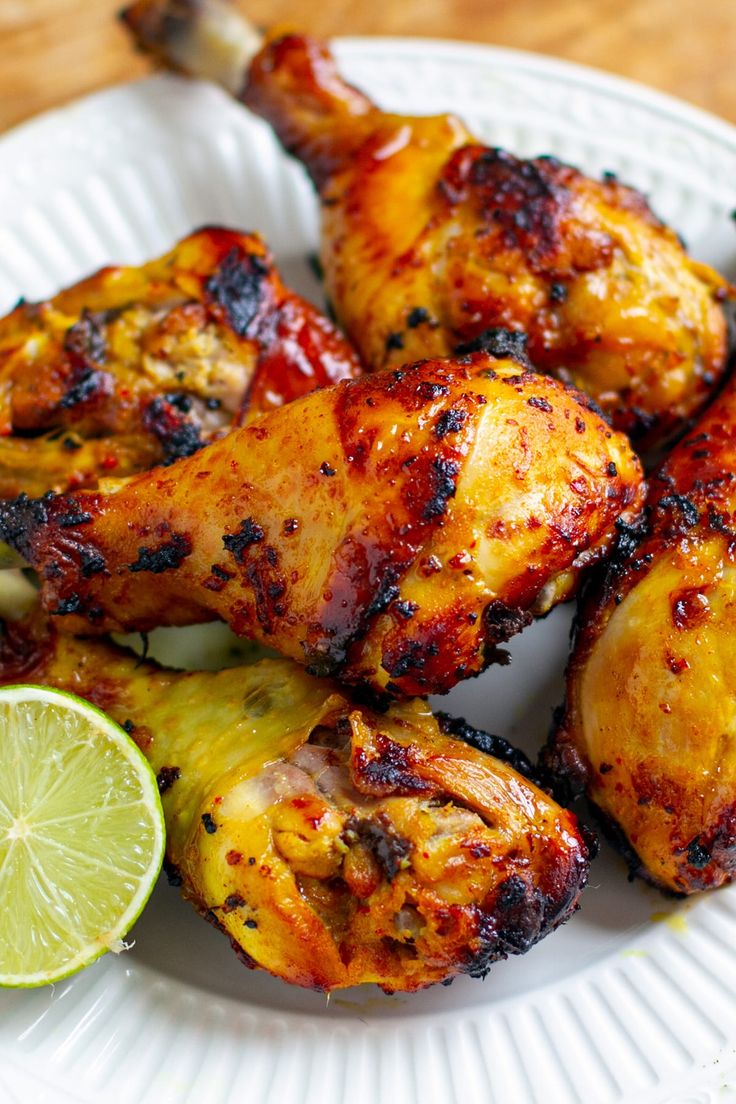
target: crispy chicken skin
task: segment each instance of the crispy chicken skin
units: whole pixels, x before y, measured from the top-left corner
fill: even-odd
[[[0,498],[14,497],[22,491],[34,495],[96,485],[100,477],[125,476],[189,454],[254,415],[320,386],[358,374],[357,358],[343,337],[315,308],[283,286],[265,244],[258,236],[210,227],[189,235],[167,254],[140,267],[108,267],[43,303],[22,302],[0,322]]]
[[[583,596],[567,681],[567,700],[560,726],[547,753],[549,765],[576,790],[584,789],[624,840],[634,870],[660,886],[685,894],[731,881],[736,869],[736,551],[736,383],[731,382],[703,419],[652,477],[644,525],[623,532],[617,557]]]
[[[461,121],[450,115],[418,118],[385,113],[341,79],[326,45],[291,33],[270,40],[253,59],[253,37],[238,27],[238,15],[220,1],[138,0],[123,16],[138,42],[162,62],[219,80],[272,125],[285,148],[305,163],[322,200],[322,260],[327,288],[337,316],[369,367],[380,368],[427,356],[449,355],[496,326],[526,332],[534,365],[584,389],[645,450],[669,437],[704,404],[725,369],[728,333],[720,300],[728,295],[728,284],[710,268],[689,259],[676,235],[653,215],[643,196],[609,175],[598,182],[549,157],[523,161],[501,150],[479,145]],[[234,75],[240,54],[240,90]]]
[[[606,553],[617,517],[635,514],[643,492],[639,464],[625,437],[612,431],[578,394],[514,361],[479,353],[460,360],[427,361],[319,390],[260,418],[186,459],[123,483],[114,493],[93,492],[31,500],[25,497],[0,505],[0,535],[40,572],[44,604],[65,631],[145,630],[163,624],[185,624],[220,618],[236,630],[309,665],[311,671],[409,696],[449,690],[461,678],[479,672],[494,657],[493,648],[571,592],[581,568]]]
[[[166,819],[169,874],[197,910],[228,935],[241,960],[297,985],[327,990],[373,981],[387,990],[415,990],[462,973],[483,977],[494,960],[523,952],[572,914],[586,879],[589,854],[574,817],[511,767],[507,745],[498,740],[499,759],[446,735],[424,703],[408,703],[379,715],[356,703],[332,682],[314,679],[288,660],[273,660],[214,673],[166,671],[99,640],[83,641],[60,635],[37,612],[24,622],[7,624],[0,646],[0,682],[31,681],[70,690],[100,705],[130,731],[157,773]]]

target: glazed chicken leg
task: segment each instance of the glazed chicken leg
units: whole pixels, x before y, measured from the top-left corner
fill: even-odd
[[[197,909],[228,935],[241,960],[292,983],[325,991],[371,981],[388,990],[414,990],[463,972],[482,977],[493,961],[525,950],[571,915],[586,880],[588,851],[574,819],[507,763],[445,735],[426,705],[412,702],[378,715],[355,703],[333,683],[314,679],[285,659],[211,673],[166,671],[102,642],[61,637],[37,614],[24,622],[7,625],[0,647],[0,682],[31,681],[70,690],[98,704],[130,731],[156,771],[165,811],[170,876]],[[498,740],[494,745],[507,760],[510,751]]]
[[[108,267],[43,303],[22,302],[0,322],[0,498],[95,486],[101,478],[125,476],[188,455],[243,421],[319,386],[359,374],[356,355],[334,326],[307,302],[283,286],[265,244],[258,236],[210,227],[189,235],[166,255],[139,267]]]
[[[736,606],[736,383],[731,382],[690,436],[683,441],[652,478],[644,527],[624,532],[618,556],[583,599],[568,679],[566,708],[547,758],[554,770],[577,790],[583,789],[622,836],[634,870],[666,888],[683,893],[718,886],[736,874]]]
[[[481,342],[488,328],[505,327],[528,334],[530,358],[538,367],[582,388],[646,449],[668,437],[704,404],[725,368],[727,353],[726,324],[720,302],[728,293],[726,282],[711,269],[689,259],[675,234],[654,217],[643,196],[609,176],[599,183],[549,157],[522,161],[508,153],[478,144],[461,121],[450,115],[419,118],[385,113],[341,79],[326,45],[296,34],[271,39],[254,58],[254,35],[223,0],[138,0],[123,16],[140,45],[164,63],[219,80],[273,126],[284,147],[305,163],[322,201],[322,259],[327,289],[337,316],[367,365],[375,369],[427,356],[442,356]]]
[[[572,591],[580,569],[605,553],[618,518],[635,514],[642,494],[640,467],[624,436],[611,431],[577,394],[511,360],[477,354],[458,361],[428,361],[319,390],[265,415],[174,465],[133,478],[112,493],[93,492],[0,504],[0,535],[40,572],[44,604],[65,631],[145,630],[164,624],[184,624],[222,618],[240,635],[249,636],[309,665],[310,670],[407,696],[445,691],[492,660],[494,647]]]

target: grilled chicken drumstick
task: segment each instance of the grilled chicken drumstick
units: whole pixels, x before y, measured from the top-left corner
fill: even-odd
[[[0,536],[39,570],[45,607],[66,631],[146,630],[162,624],[186,624],[221,618],[239,634],[259,640],[323,673],[408,696],[444,691],[488,664],[497,645],[571,592],[580,569],[606,553],[617,517],[635,514],[642,494],[640,467],[625,437],[612,431],[578,394],[510,359],[495,359],[484,352],[456,361],[427,361],[319,390],[263,416],[177,464],[132,478],[113,493],[92,492],[30,500],[25,496],[0,506]]]
[[[461,973],[483,976],[494,960],[523,952],[571,915],[586,880],[588,852],[573,815],[562,809],[510,765],[517,758],[503,742],[479,734],[502,758],[496,758],[447,735],[424,703],[406,703],[380,715],[356,704],[332,682],[314,679],[288,660],[277,660],[216,672],[170,672],[103,642],[60,636],[37,612],[24,622],[7,624],[0,648],[0,682],[31,681],[66,689],[96,702],[131,732],[158,776],[166,818],[170,875],[194,906],[229,936],[241,960],[295,984],[325,990],[373,981],[388,990],[414,990]]]
[[[0,322],[0,498],[10,498],[24,491],[32,495],[96,485],[101,477],[124,476],[188,455],[241,421],[319,386],[359,374],[357,358],[341,335],[314,307],[283,286],[265,244],[258,236],[210,227],[191,234],[166,255],[140,267],[109,267],[42,303],[21,303]]]
[[[339,320],[370,368],[398,365],[424,356],[448,355],[497,326],[527,332],[532,363],[588,392],[644,449],[672,435],[708,398],[726,366],[727,334],[721,303],[728,286],[711,268],[690,260],[675,234],[654,216],[642,195],[608,175],[599,183],[549,157],[523,161],[508,153],[479,144],[459,120],[449,115],[418,118],[386,113],[341,79],[326,45],[293,33],[267,41],[255,58],[254,33],[223,0],[138,0],[123,15],[139,44],[164,63],[220,81],[273,126],[284,147],[305,163],[322,200],[322,260],[327,288]]]
[[[702,420],[652,477],[644,527],[624,532],[618,554],[597,584],[587,589],[579,615],[575,646],[568,672],[567,706],[547,757],[550,765],[577,790],[583,789],[622,836],[634,870],[659,885],[683,894],[714,887],[732,879],[736,870],[736,576],[736,383],[732,382]]]

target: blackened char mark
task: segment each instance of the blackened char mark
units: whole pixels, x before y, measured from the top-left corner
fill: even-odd
[[[107,348],[104,324],[104,315],[84,309],[78,322],[73,325],[66,331],[63,344],[64,350],[72,363],[76,366],[88,367],[91,360],[97,365],[104,364],[107,353]]]
[[[344,841],[349,844],[359,840],[369,849],[381,868],[387,881],[391,883],[408,858],[411,850],[411,844],[407,839],[399,835],[386,813],[380,813],[374,819],[351,816],[346,822],[343,834]]]
[[[49,611],[51,614],[57,616],[65,616],[82,612],[83,608],[83,601],[78,593],[73,592],[65,598],[61,598],[56,608]]]
[[[468,972],[475,975],[477,970],[484,972],[494,958],[526,953],[534,944],[569,918],[578,906],[578,899],[587,882],[589,865],[589,850],[583,839],[580,846],[561,860],[560,867],[553,880],[541,886],[517,873],[512,874],[498,887],[491,909],[479,911],[479,933],[485,946],[474,959]],[[492,957],[484,962],[484,948]]]
[[[687,857],[689,864],[698,870],[701,870],[709,864],[712,858],[710,850],[703,843],[700,836],[696,836],[690,842],[686,850]]]
[[[465,973],[474,978],[484,978],[495,961],[507,958],[509,954],[520,954],[525,952],[545,934],[542,923],[544,908],[543,896],[538,889],[517,875],[512,875],[500,886],[494,903],[486,907],[479,906],[476,910],[477,930],[476,948],[462,968]]]
[[[493,910],[479,916],[479,930],[482,946],[469,965],[467,972],[474,977],[485,976],[492,962],[500,958],[505,958],[510,954],[523,954],[544,936],[548,929],[545,923],[545,897],[539,888],[518,875],[511,875],[499,888]]]
[[[576,909],[579,896],[587,883],[589,854],[586,842],[582,841],[579,849],[570,852],[562,862],[553,880],[546,885],[540,885],[518,873],[512,873],[499,885],[490,901],[477,909],[478,948],[464,967],[464,971],[475,977],[484,977],[493,962],[509,955],[526,953],[534,944],[569,918]]]
[[[655,536],[665,542],[678,539],[703,521],[695,501],[689,497],[668,491],[657,500],[647,505],[644,511],[631,523],[620,518],[615,522],[616,540],[609,558],[586,573],[579,597],[579,612],[575,619],[573,633],[574,639],[585,637],[586,625],[592,624],[595,616],[611,602],[618,605],[633,587],[641,573],[647,570],[652,560],[651,539]],[[666,486],[671,481],[664,470],[655,477]],[[708,517],[709,524],[714,515]]]
[[[156,776],[158,788],[161,795],[165,794],[181,776],[181,771],[179,767],[173,766],[164,766],[159,771]]]
[[[242,248],[234,247],[226,256],[218,269],[207,282],[206,291],[212,302],[222,309],[228,323],[239,336],[246,337],[263,304],[265,287],[270,268],[263,258],[257,255],[245,253]]]
[[[686,533],[688,529],[692,528],[697,525],[700,519],[700,513],[695,503],[685,495],[673,493],[661,497],[654,508],[658,512],[671,511],[670,533]]]
[[[550,286],[549,291],[549,297],[551,302],[557,304],[565,302],[568,296],[568,288],[562,283],[553,282]]]
[[[712,531],[720,533],[728,538],[729,542],[736,544],[736,531],[728,525],[726,516],[710,508],[708,515],[707,524]]]
[[[420,397],[424,401],[431,401],[449,395],[449,387],[442,383],[430,380],[423,380],[418,386],[417,391]]]
[[[435,440],[432,447],[422,448],[416,454],[406,457],[402,463],[403,486],[401,493],[405,511],[417,538],[426,539],[433,528],[442,524],[450,500],[454,498],[468,442],[472,439],[478,422],[478,415],[485,405],[485,397],[469,390],[454,400],[451,406],[440,412],[434,424]]]
[[[272,545],[266,545],[258,555],[253,556],[246,569],[246,577],[253,591],[257,619],[264,632],[270,635],[273,631],[275,619],[285,616],[286,611],[285,596],[287,587],[285,578],[279,569],[279,559],[277,550]]]
[[[86,511],[78,511],[76,513],[72,507],[72,512],[65,514],[58,514],[55,520],[57,524],[60,528],[73,528],[83,524],[89,524],[92,520],[92,515]],[[71,499],[68,504],[73,507],[74,503]]]
[[[533,161],[520,160],[504,150],[470,145],[461,148],[452,156],[445,167],[439,185],[440,193],[451,207],[463,202],[472,202],[486,222],[500,230],[504,248],[522,250],[525,261],[533,271],[543,271],[554,268],[554,263],[561,251],[563,215],[570,202],[569,191],[563,182],[568,171],[552,158],[539,158]]]
[[[709,823],[702,832],[690,840],[684,849],[683,858],[688,865],[681,872],[682,881],[690,890],[711,888],[732,879],[736,873],[736,801],[722,808],[717,818]]]
[[[532,366],[527,353],[528,336],[524,333],[497,327],[490,327],[477,334],[474,338],[460,343],[454,349],[454,356],[466,356],[474,353],[485,352],[498,359],[513,359],[522,367],[527,370],[531,370]]]
[[[485,632],[485,643],[487,648],[492,649],[497,644],[505,642],[531,623],[533,618],[529,611],[518,608],[512,608],[499,600],[494,600],[488,604],[483,613],[483,621]]]
[[[61,617],[71,615],[83,616],[93,625],[99,623],[103,615],[103,609],[98,605],[93,603],[91,597],[72,591],[66,595],[59,597],[57,607],[48,609],[51,615]]]
[[[246,903],[244,898],[239,893],[234,893],[227,896],[221,908],[221,911],[226,914],[233,912],[244,907]]]
[[[400,590],[398,584],[401,572],[397,565],[392,564],[387,567],[370,603],[365,610],[365,618],[371,618],[385,611],[392,602],[399,597]]]
[[[594,620],[596,612],[603,609],[612,601],[619,605],[627,591],[633,587],[638,572],[647,567],[649,560],[639,556],[639,550],[643,543],[651,534],[649,511],[645,511],[630,523],[619,517],[615,523],[616,539],[609,558],[594,566],[585,574],[579,594],[578,609],[573,622],[572,643],[583,637]]]
[[[205,579],[202,585],[207,589],[217,593],[221,592],[225,587],[229,581],[235,577],[233,573],[226,570],[218,564],[212,564],[210,569],[211,575]]]
[[[192,455],[207,443],[201,437],[200,428],[180,409],[181,403],[174,403],[165,396],[157,396],[144,408],[142,419],[144,428],[158,440],[162,448],[164,464],[168,465]]]
[[[236,534],[225,534],[222,539],[224,548],[230,552],[238,563],[243,564],[248,548],[263,541],[265,534],[263,528],[251,517],[241,520],[240,529]]]
[[[164,397],[167,402],[177,410],[184,414],[190,413],[193,403],[192,396],[183,391],[166,392]]]
[[[40,499],[31,499],[23,492],[14,500],[0,501],[0,538],[32,565],[34,562],[34,548],[38,535],[49,523],[49,505],[54,499],[54,495],[50,492]]]
[[[90,401],[100,396],[108,394],[110,390],[110,377],[108,373],[96,370],[87,369],[74,376],[73,381],[66,390],[59,403],[62,408],[69,409]]]
[[[429,311],[423,307],[416,307],[411,310],[407,316],[407,326],[412,329],[417,328],[420,324],[429,323],[432,321]]]
[[[436,713],[441,731],[447,735],[457,738],[471,746],[508,764],[519,773],[537,783],[535,769],[525,754],[501,737],[474,728],[461,718],[454,718],[444,712]]]
[[[608,407],[602,412],[605,419],[610,425],[615,423],[616,428],[626,433],[632,442],[636,444],[648,436],[656,434],[664,423],[661,413],[647,411],[632,403],[628,403],[624,406]],[[594,404],[591,408],[597,413],[601,412]]]
[[[636,552],[639,546],[650,531],[646,521],[645,515],[641,515],[630,523],[619,517],[615,522],[616,536],[616,542],[612,554],[612,558],[621,563],[631,558]]]
[[[66,410],[111,392],[111,377],[99,367],[106,359],[107,351],[104,322],[105,315],[84,310],[78,322],[69,328],[64,336],[63,347],[71,369],[69,383],[59,405]]]
[[[410,674],[416,674],[422,671],[427,662],[426,647],[423,641],[419,640],[406,639],[400,641],[399,646],[391,652],[383,656],[383,667],[393,680],[401,679]]]
[[[285,598],[287,587],[286,579],[279,567],[279,553],[275,546],[264,543],[265,531],[252,517],[242,519],[238,533],[222,535],[223,545],[243,570],[242,574],[252,590],[256,617],[263,631],[270,635],[273,631],[275,618],[284,616],[286,612]],[[214,564],[212,570],[217,577],[204,582],[205,587],[210,590],[220,590],[233,575]],[[245,617],[241,631],[248,632],[248,619],[250,615],[243,606]]]
[[[454,407],[443,412],[438,418],[435,424],[434,431],[435,436],[438,440],[444,437],[448,434],[453,434],[459,432],[468,416],[468,411]]]
[[[422,520],[427,521],[442,517],[446,511],[449,500],[455,496],[457,480],[460,470],[460,464],[455,460],[442,457],[435,457],[429,468],[429,492],[422,513]]]
[[[178,867],[167,858],[164,858],[163,869],[169,885],[176,888],[183,886],[183,877]]]
[[[380,732],[375,738],[373,748],[377,754],[370,756],[360,747],[354,749],[351,761],[351,773],[354,785],[363,793],[374,796],[406,796],[414,794],[430,792],[432,788],[429,783],[417,776],[413,766],[411,749],[395,742]]]
[[[154,548],[144,547],[139,547],[137,561],[128,565],[128,570],[135,573],[142,572],[149,572],[155,574],[160,574],[166,571],[178,569],[184,560],[191,554],[192,548],[191,538],[184,534],[174,534],[171,539]]]
[[[93,575],[103,573],[106,569],[106,560],[102,553],[96,549],[89,547],[82,546],[80,550],[80,574],[85,578],[89,578]]]

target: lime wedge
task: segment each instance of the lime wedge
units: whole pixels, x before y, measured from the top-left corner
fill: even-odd
[[[106,952],[123,950],[123,940],[149,898],[162,863],[165,838],[163,815],[155,777],[145,758],[125,732],[99,709],[72,695],[39,686],[0,687],[0,986],[19,987],[41,986],[71,974]]]

